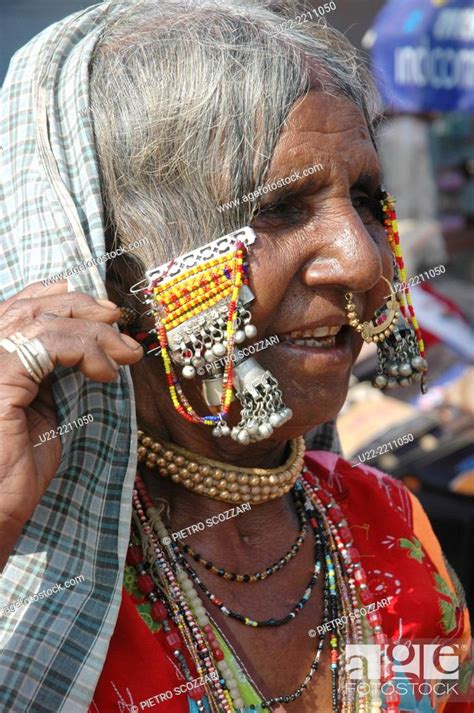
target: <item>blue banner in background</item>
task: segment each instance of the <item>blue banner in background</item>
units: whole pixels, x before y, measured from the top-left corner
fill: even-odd
[[[374,74],[386,106],[397,111],[413,113],[428,111],[446,112],[451,111],[474,112],[474,0],[389,0],[377,17],[373,26],[366,36],[366,46],[370,47]]]

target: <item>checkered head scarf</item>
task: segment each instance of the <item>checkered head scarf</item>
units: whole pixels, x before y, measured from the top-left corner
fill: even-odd
[[[62,436],[62,459],[57,473],[22,534],[0,578],[0,709],[6,711],[65,712],[86,711],[100,674],[118,612],[131,513],[131,497],[136,461],[135,408],[129,371],[123,368],[118,383],[100,384],[85,379],[76,369],[56,369],[53,390],[60,425],[91,412],[95,421]],[[105,254],[105,242],[98,168],[88,107],[88,67],[91,53],[108,16],[117,10],[107,2],[68,17],[45,30],[13,56],[2,92],[0,137],[3,184],[0,189],[2,208],[2,259],[0,269],[1,299],[7,299],[31,282],[39,281]],[[93,265],[68,278],[69,288],[106,299],[104,265]],[[57,585],[53,596],[32,597]],[[67,589],[63,584],[78,576],[81,581]]]

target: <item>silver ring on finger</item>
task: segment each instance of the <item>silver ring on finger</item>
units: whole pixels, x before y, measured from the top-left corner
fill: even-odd
[[[30,339],[18,332],[8,338],[4,338],[0,340],[0,345],[7,351],[11,353],[16,352],[21,362],[29,374],[37,384],[47,377],[54,369],[54,364],[48,352],[39,338],[35,337]]]
[[[29,339],[17,331],[13,337],[10,337],[15,343],[24,347],[28,350],[40,369],[43,379],[51,373],[54,369],[54,364],[48,352],[39,338],[35,337]]]

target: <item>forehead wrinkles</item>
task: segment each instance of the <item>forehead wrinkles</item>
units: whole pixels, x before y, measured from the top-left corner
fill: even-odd
[[[295,104],[282,131],[270,164],[268,176],[273,178],[280,175],[285,175],[290,170],[304,168],[320,161],[324,170],[317,174],[323,183],[329,168],[347,171],[352,175],[363,171],[372,173],[379,170],[378,159],[364,117],[355,105],[347,99],[330,96],[319,92],[311,91],[306,97]],[[359,170],[355,164],[359,164]]]
[[[287,130],[308,130],[312,129],[329,134],[338,132],[345,129],[359,127],[369,137],[369,131],[364,116],[356,105],[348,98],[313,90],[293,104],[285,124],[283,133]]]
[[[375,180],[380,180],[381,171],[378,157],[369,136],[352,129],[347,129],[347,134],[344,140],[332,142],[325,141],[325,135],[318,132],[306,132],[293,137],[288,136],[288,141],[283,142],[275,153],[266,180],[273,180],[286,176],[294,170],[303,171],[304,169],[319,163],[322,167],[317,173],[312,175],[312,180],[322,186],[346,178],[350,184],[354,183],[361,174],[373,175]],[[341,130],[340,134],[346,133]]]
[[[346,150],[335,151],[331,152],[325,151],[322,155],[321,162],[331,176],[336,180],[339,178],[347,178],[349,185],[356,183],[360,176],[364,174],[374,177],[374,180],[380,182],[381,178],[381,169],[379,160],[370,138],[366,138],[358,137],[357,139],[351,140]]]

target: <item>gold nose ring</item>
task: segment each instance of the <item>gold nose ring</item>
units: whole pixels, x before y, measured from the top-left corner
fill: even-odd
[[[400,315],[400,304],[397,299],[395,289],[388,279],[383,276],[381,277],[388,285],[390,290],[390,294],[389,298],[385,304],[385,309],[377,310],[375,318],[376,322],[372,321],[361,322],[356,310],[356,306],[353,300],[353,293],[349,292],[345,293],[346,305],[345,304],[346,317],[350,326],[356,330],[367,343],[375,343],[383,341],[395,331],[396,325],[396,321]]]

